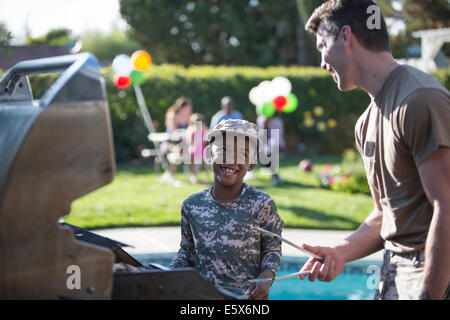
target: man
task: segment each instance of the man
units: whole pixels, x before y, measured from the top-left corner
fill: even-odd
[[[379,9],[371,0],[330,0],[317,8],[306,24],[306,29],[316,35],[317,47],[322,56],[321,67],[330,72],[339,89],[344,92],[359,87],[369,94],[371,103],[358,121],[355,128],[356,144],[363,158],[374,203],[373,211],[359,228],[343,241],[333,247],[302,245],[323,258],[321,262],[311,257],[301,270],[312,270],[308,280],[331,281],[341,273],[345,263],[364,257],[384,248],[384,259],[375,299],[449,299],[450,261],[450,170],[450,93],[431,76],[412,67],[400,65],[391,56],[386,25]],[[379,18],[379,27],[372,28],[373,18]]]
[[[235,110],[234,109],[234,103],[231,97],[227,96],[226,96],[221,99],[221,108],[223,108],[219,111],[213,116],[211,121],[210,128],[214,128],[219,122],[223,120],[234,119],[243,119],[243,117],[241,113]]]

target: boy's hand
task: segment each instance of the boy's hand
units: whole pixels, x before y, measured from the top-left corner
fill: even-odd
[[[245,294],[249,296],[248,300],[267,300],[269,295],[269,289],[272,284],[272,282],[266,282],[262,283],[251,283],[250,287],[249,288]],[[257,279],[265,279],[274,277],[274,275],[272,271],[268,270],[264,270]]]

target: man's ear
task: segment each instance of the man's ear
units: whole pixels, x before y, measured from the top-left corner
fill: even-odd
[[[255,168],[256,164],[257,163],[252,163],[254,164],[249,164],[247,171],[251,171]]]
[[[344,25],[341,29],[339,35],[340,38],[344,41],[344,45],[347,47],[348,47],[352,39],[353,34],[352,33],[351,27],[347,25]]]

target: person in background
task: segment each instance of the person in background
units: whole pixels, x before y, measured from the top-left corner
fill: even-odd
[[[189,151],[190,162],[189,166],[191,174],[190,179],[191,183],[196,184],[198,183],[198,174],[203,163],[204,165],[206,175],[205,184],[210,184],[209,175],[209,167],[203,160],[204,151],[206,146],[206,135],[208,131],[208,128],[206,124],[204,115],[199,113],[195,113],[191,115],[189,121],[189,125],[186,131],[185,137],[184,139]]]
[[[282,119],[278,116],[278,112],[273,115],[274,116],[268,117],[262,114],[257,117],[257,125],[260,130],[267,130],[267,143],[263,146],[262,146],[264,154],[270,158],[273,156],[277,156],[286,150],[286,146],[284,136],[284,125]],[[278,168],[273,167],[271,162],[262,165],[270,169],[272,176],[272,185],[276,186],[282,183],[283,179],[278,175]]]
[[[161,182],[167,183],[177,187],[181,185],[181,182],[175,179],[174,175],[178,166],[182,161],[182,151],[179,147],[179,143],[184,137],[185,131],[189,123],[189,119],[192,114],[192,100],[185,96],[183,96],[178,98],[172,106],[168,108],[165,117],[166,132],[170,134],[171,137],[169,141],[162,142],[160,147],[161,151],[166,157],[168,161],[168,167],[161,178]]]
[[[235,110],[235,107],[234,102],[230,96],[226,96],[221,99],[221,107],[222,109],[215,114],[211,119],[210,128],[214,128],[217,124],[223,120],[232,119],[243,119],[243,117],[241,113]]]
[[[178,98],[172,106],[168,108],[165,117],[166,132],[171,133],[175,132],[176,130],[185,129],[187,128],[189,123],[189,119],[192,114],[192,100],[185,96],[183,96]]]

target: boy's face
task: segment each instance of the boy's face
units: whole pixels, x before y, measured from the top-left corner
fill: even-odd
[[[212,144],[211,148],[212,154],[212,168],[214,175],[215,181],[226,186],[230,186],[238,183],[242,183],[243,179],[247,172],[252,170],[256,165],[255,161],[250,161],[256,156],[255,152],[256,152],[254,145],[250,143],[248,138],[246,138],[235,136],[228,136],[227,140],[224,133],[222,141],[215,140]]]

